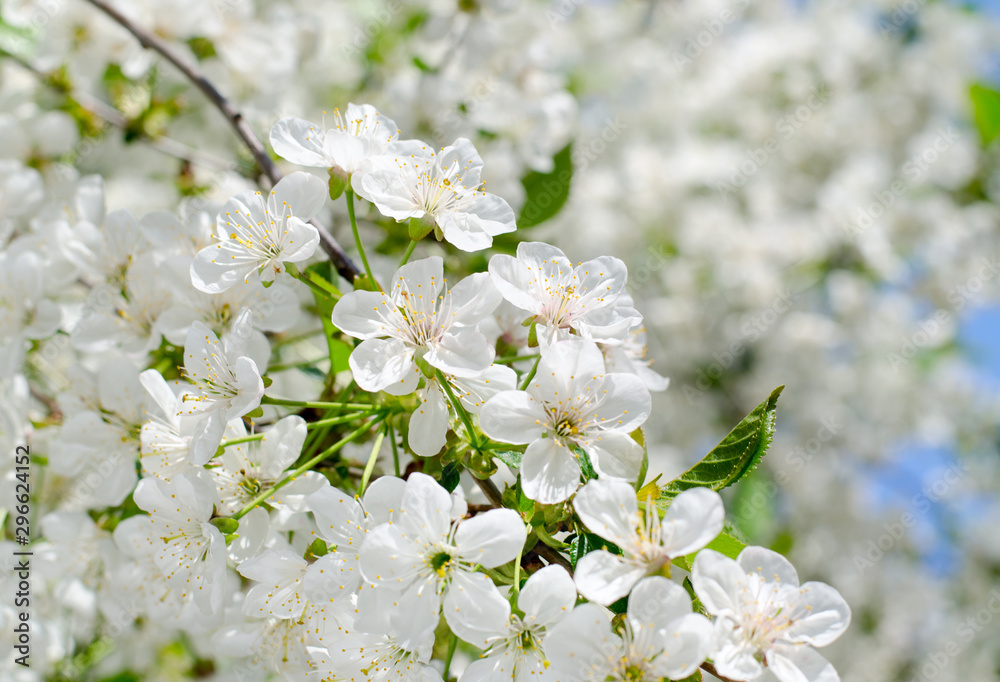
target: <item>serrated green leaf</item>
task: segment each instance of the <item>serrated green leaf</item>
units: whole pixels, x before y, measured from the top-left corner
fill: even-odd
[[[728,435],[699,462],[679,477],[662,487],[657,504],[665,509],[679,493],[694,487],[707,487],[714,490],[720,490],[734,483],[756,467],[773,440],[777,399],[784,387],[783,385],[775,389],[767,399],[760,404],[731,431]]]
[[[566,202],[569,194],[573,170],[571,150],[573,145],[569,144],[553,156],[554,168],[550,173],[529,172],[521,181],[525,189],[526,200],[516,223],[518,228],[526,228],[535,226],[555,216]]]
[[[973,107],[974,119],[984,144],[990,143],[1000,135],[1000,92],[978,84],[972,86],[970,91]]]

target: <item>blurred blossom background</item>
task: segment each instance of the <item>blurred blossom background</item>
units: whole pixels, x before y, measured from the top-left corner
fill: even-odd
[[[651,475],[676,476],[698,459],[776,386],[783,384],[774,445],[760,468],[726,495],[728,517],[748,540],[786,553],[804,577],[833,584],[853,606],[854,624],[826,653],[846,682],[1000,680],[1000,300],[1000,54],[996,6],[925,0],[556,0],[432,0],[373,2],[323,0],[122,0],[120,10],[197,61],[261,136],[283,115],[318,120],[350,102],[372,102],[409,136],[443,145],[468,136],[484,157],[486,186],[520,211],[519,230],[496,245],[507,250],[523,238],[550,241],[576,261],[611,254],[629,265],[629,290],[647,321],[648,360],[671,381],[647,425]],[[1,0],[0,20],[0,243],[14,251],[28,239],[36,248],[58,250],[59,232],[40,227],[55,215],[72,222],[81,210],[80,177],[102,175],[105,205],[139,215],[160,209],[211,210],[237,192],[255,187],[251,160],[216,110],[176,72],[84,0]],[[59,427],[31,416],[41,407],[28,393],[25,375],[58,390],[77,348],[54,339],[42,357],[3,371],[1,436],[7,453],[30,418],[39,451],[59,439]],[[92,606],[53,572],[51,591],[37,612],[47,646],[36,670],[45,680],[92,645]],[[178,679],[192,674],[169,636],[133,627],[93,665],[109,679]],[[405,233],[362,209],[362,234],[385,254],[405,244]],[[52,259],[53,300],[64,302],[63,329],[69,332],[83,311],[72,286],[59,290],[60,260]],[[343,244],[352,243],[343,204],[329,205],[323,218]],[[291,369],[275,378],[283,387],[308,386],[314,377]],[[384,276],[393,271],[397,257],[375,255],[372,266]],[[298,349],[305,358],[323,354],[322,340]],[[46,488],[56,509],[62,493],[56,477]],[[119,670],[140,671],[136,678],[112,677]]]

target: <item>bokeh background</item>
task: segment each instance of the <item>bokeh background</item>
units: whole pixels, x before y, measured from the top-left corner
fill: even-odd
[[[998,26],[995,7],[936,1],[768,0],[458,0],[347,2],[331,0],[127,0],[119,8],[191,56],[241,109],[259,135],[285,114],[315,120],[349,101],[373,103],[397,122],[406,136],[446,145],[459,135],[471,138],[484,157],[487,186],[523,212],[517,239],[551,240],[575,259],[614,254],[630,266],[630,291],[647,320],[649,356],[672,384],[656,400],[648,428],[652,473],[675,475],[697,460],[774,387],[783,384],[776,439],[761,468],[726,495],[730,519],[749,540],[788,554],[803,577],[833,584],[852,604],[855,624],[826,652],[847,682],[1000,680],[1000,402],[1000,194]],[[107,209],[206,211],[254,183],[252,162],[223,120],[191,86],[83,0],[1,0],[0,10],[0,244],[29,237],[38,248],[57,250],[56,235],[37,229],[39,216],[56,211],[73,221],[82,177],[102,175]],[[40,678],[134,680],[115,671],[141,670],[138,679],[225,678],[189,667],[176,642],[135,631],[97,655],[79,596],[53,573],[44,610],[47,642]],[[43,358],[3,372],[3,453],[9,452],[27,424],[40,448],[61,435],[23,379],[58,393],[63,372],[75,361],[76,344],[61,343]],[[391,252],[402,239],[372,213],[362,218],[365,238]],[[62,335],[71,338],[80,282],[50,296],[66,305]],[[324,218],[344,244],[352,241],[340,204]],[[60,508],[57,460],[48,487],[53,508]],[[290,369],[278,381],[307,386],[311,376]],[[375,270],[391,271],[397,258],[375,256]],[[297,347],[305,359],[320,351]]]

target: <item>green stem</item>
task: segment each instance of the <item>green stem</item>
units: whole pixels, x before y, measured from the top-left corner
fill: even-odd
[[[400,463],[394,428],[391,422],[387,422],[388,426],[390,440],[393,454],[394,472],[396,477],[401,477]]]
[[[275,492],[289,483],[335,452],[365,433],[374,425],[384,419],[385,415],[378,415],[325,450],[296,469],[272,487],[256,496],[239,511],[231,517],[235,520],[239,520]]]
[[[555,549],[559,550],[568,548],[570,545],[567,544],[556,539],[544,529],[544,524],[540,524],[534,528],[536,534],[541,542],[546,545]]]
[[[364,410],[370,411],[380,409],[375,405],[360,403],[329,402],[317,401],[299,401],[274,397],[265,395],[261,400],[261,405],[268,405],[322,409],[341,409]]]
[[[367,463],[365,467],[359,487],[358,494],[363,495],[375,466],[386,432],[386,428],[379,431],[375,441]]]
[[[451,663],[456,649],[458,639],[456,634],[452,633],[446,657],[442,679],[446,682],[448,682]]]
[[[531,369],[522,381],[518,389],[524,391],[530,383],[530,382],[534,377],[537,371],[540,360],[540,356],[541,355],[537,356],[533,365]]]
[[[302,282],[324,298],[328,298],[335,301],[339,300],[339,296],[321,286],[299,271],[297,267],[294,263],[284,263],[285,270],[289,275]]]
[[[528,355],[512,355],[495,358],[494,363],[508,363],[541,358],[539,354],[532,354]]]
[[[512,591],[513,595],[512,602],[516,603],[517,596],[519,592],[520,584],[520,574],[523,551],[524,547],[522,546],[518,552],[514,565],[514,577],[512,585]]]
[[[304,367],[311,367],[329,358],[324,356],[311,361],[305,361],[289,363],[278,363],[268,366],[267,371],[268,373],[277,372]]]
[[[372,283],[382,290],[374,276],[370,267],[362,242],[357,224],[354,205],[354,194],[352,189],[348,188],[345,192],[348,214],[357,248],[367,276]]]
[[[455,395],[443,372],[439,369],[435,369],[438,380],[452,405],[462,421],[467,431],[470,442],[477,450],[479,446],[479,441],[478,436],[472,425],[472,421],[470,416]]]
[[[401,267],[407,263],[412,255],[418,243],[418,240],[411,240],[400,262],[399,267]]]

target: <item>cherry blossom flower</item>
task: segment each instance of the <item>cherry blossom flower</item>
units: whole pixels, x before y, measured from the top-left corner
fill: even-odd
[[[153,560],[165,577],[168,584],[184,598],[190,596],[203,613],[216,613],[222,605],[226,572],[226,545],[220,531],[208,521],[212,517],[214,500],[211,489],[198,479],[186,476],[180,476],[169,482],[154,478],[141,479],[133,495],[136,505],[150,514],[132,531],[141,535]]]
[[[602,549],[590,552],[579,560],[575,574],[577,587],[588,600],[607,605],[626,595],[642,577],[656,573],[671,559],[698,551],[722,532],[725,514],[721,497],[717,492],[704,488],[693,488],[678,494],[661,522],[655,503],[648,499],[644,516],[640,513],[634,488],[626,483],[608,480],[591,480],[574,497],[574,510],[589,530],[620,547],[624,553],[620,556]]]
[[[611,612],[593,603],[578,605],[570,616],[553,627],[545,641],[545,648],[558,679],[579,681],[658,682],[662,679],[682,679],[691,675],[709,654],[712,638],[712,625],[703,615],[693,613],[690,598],[684,588],[663,577],[648,577],[639,582],[632,591],[620,636],[612,631]]]
[[[181,414],[201,416],[191,442],[191,462],[197,465],[205,464],[213,456],[221,440],[228,421],[246,414],[257,407],[264,392],[263,382],[255,362],[245,355],[247,342],[252,330],[250,310],[244,309],[235,319],[229,332],[223,336],[221,342],[217,336],[200,322],[194,322],[190,327],[184,349],[184,376],[194,385],[194,390],[184,395]]]
[[[305,173],[293,173],[283,178],[265,195],[260,192],[244,192],[226,202],[217,218],[216,234],[218,242],[199,251],[190,267],[191,281],[196,288],[207,293],[221,293],[240,281],[248,282],[252,276],[258,276],[262,282],[273,281],[275,274],[285,271],[282,262],[299,263],[311,257],[319,242],[319,232],[308,223],[324,205],[328,190],[321,180]]]
[[[446,291],[442,258],[431,257],[406,264],[396,271],[389,295],[381,292],[355,291],[344,295],[333,309],[332,323],[345,333],[363,340],[354,350],[348,361],[358,385],[369,391],[385,391],[395,395],[404,395],[415,391],[420,376],[415,359],[422,358],[431,366],[458,377],[476,377],[490,367],[495,354],[486,337],[475,328],[478,322],[491,313],[502,299],[483,272],[471,275]]]
[[[447,442],[447,433],[452,421],[448,400],[438,380],[429,379],[425,388],[418,391],[421,402],[410,418],[408,437],[409,446],[418,456],[427,457],[436,455]],[[516,374],[511,368],[500,365],[493,365],[476,378],[462,378],[446,375],[446,379],[456,396],[468,412],[478,415],[487,400],[498,392],[516,389]]]
[[[695,591],[707,610],[714,616],[716,641],[713,662],[720,674],[733,680],[756,680],[767,668],[780,682],[836,682],[840,678],[830,663],[811,647],[824,647],[836,640],[847,628],[851,619],[850,608],[839,592],[825,583],[810,582],[800,585],[796,569],[781,555],[764,547],[746,547],[735,561],[713,550],[702,550],[695,559],[691,577]]]
[[[643,317],[631,306],[631,298],[623,295],[628,272],[623,262],[616,258],[604,256],[574,266],[560,249],[542,242],[523,242],[518,245],[516,258],[505,254],[498,254],[492,257],[489,264],[490,275],[504,298],[537,320],[539,342],[551,343],[560,338],[566,338],[572,330],[585,338],[606,343],[621,343],[630,329],[641,321]]]
[[[508,509],[493,509],[465,521],[452,522],[452,497],[433,478],[414,472],[407,481],[398,520],[381,525],[370,532],[361,549],[360,564],[364,577],[381,589],[398,593],[390,623],[400,645],[408,649],[418,644],[436,625],[443,604],[445,620],[456,635],[474,645],[483,646],[489,637],[503,628],[510,614],[510,607],[487,576],[474,570],[475,565],[494,568],[515,558],[526,540],[526,530],[518,513]]]
[[[264,432],[261,440],[228,445],[222,455],[212,460],[209,474],[216,487],[218,499],[218,514],[230,515],[281,480],[298,458],[307,434],[306,422],[298,415],[291,415],[278,421]],[[274,507],[286,506],[295,511],[305,511],[305,497],[326,484],[326,480],[319,472],[307,471],[267,497],[266,502]],[[246,437],[247,433],[242,420],[234,419],[226,425],[227,438],[238,439]]]
[[[482,159],[469,139],[459,138],[451,145],[435,152],[425,143],[415,140],[390,144],[385,163],[376,164],[371,171],[355,176],[352,183],[356,192],[376,205],[380,212],[397,220],[418,219],[439,230],[444,239],[459,249],[472,252],[491,247],[494,236],[516,230],[514,212],[504,199],[481,190]]]
[[[417,645],[405,648],[390,634],[353,633],[326,648],[310,647],[309,653],[313,670],[312,674],[320,680],[334,682],[338,680],[368,680],[372,682],[442,682],[441,674],[429,664],[433,646],[433,633],[428,632]]]
[[[338,108],[334,110],[333,127],[329,129],[296,117],[281,118],[272,128],[270,134],[271,145],[279,156],[302,166],[330,168],[333,172],[345,178],[363,169],[366,161],[383,154],[390,143],[398,137],[398,128],[392,120],[382,115],[371,105],[349,103],[343,118]]]
[[[569,616],[575,604],[577,595],[573,580],[562,566],[551,565],[537,571],[526,582],[517,599],[517,607],[523,615],[512,615],[504,631],[491,639],[489,648],[482,659],[474,662],[467,667],[461,678],[463,682],[490,682],[494,680],[513,678],[519,682],[538,680],[555,682],[558,678],[550,671],[543,644],[547,631]]]
[[[650,394],[640,379],[632,374],[605,374],[603,358],[595,343],[582,340],[559,341],[542,352],[537,372],[525,391],[503,391],[486,402],[480,415],[481,429],[490,437],[503,442],[528,445],[521,464],[522,486],[528,498],[547,504],[567,500],[579,488],[581,471],[575,447],[585,451],[598,475],[629,481],[636,480],[643,453],[642,447],[628,435],[644,422],[650,411]]]

